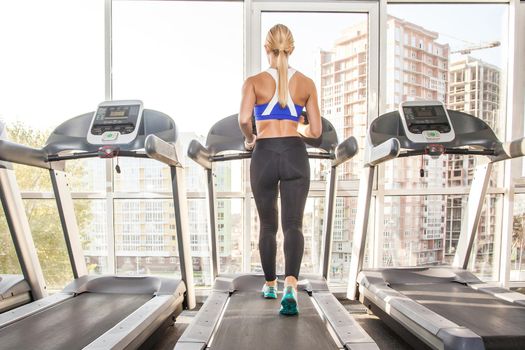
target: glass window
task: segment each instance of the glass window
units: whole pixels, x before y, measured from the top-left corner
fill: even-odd
[[[146,108],[157,109],[171,116],[178,126],[180,144],[179,156],[185,168],[186,188],[189,193],[201,195],[206,192],[206,177],[204,169],[186,156],[187,147],[193,138],[205,145],[205,136],[215,122],[237,112],[243,80],[243,2],[216,1],[212,2],[194,1],[113,1],[113,94],[115,99],[139,98],[143,100]],[[190,198],[188,204],[191,248],[196,286],[210,285],[211,279],[208,239],[208,221],[205,199]],[[135,161],[126,163],[121,159],[122,174],[115,176],[115,191],[127,192],[171,191],[169,169],[153,162]],[[229,233],[222,236],[221,255],[232,254],[231,259],[221,265],[227,270],[237,270],[237,264],[241,264],[239,249],[243,246],[235,236],[242,236],[241,201],[236,199],[228,202],[227,206],[233,216],[224,215],[222,231]],[[243,192],[243,161],[219,163],[214,168],[214,178],[218,195],[222,192]],[[149,245],[159,245],[159,236],[144,237]],[[144,219],[159,220],[153,212],[146,212]],[[148,230],[155,233],[160,228],[154,223]],[[127,240],[132,244],[137,243],[131,235]],[[214,23],[213,31],[209,30],[209,23]],[[230,228],[241,232],[229,232]]]
[[[22,274],[21,269],[17,255],[14,246],[8,225],[6,219],[2,204],[0,202],[0,274]]]
[[[104,99],[104,0],[80,0],[76,1],[54,0],[44,2],[24,0],[4,2],[0,3],[0,32],[5,34],[0,37],[0,44],[5,54],[0,56],[0,99],[2,103],[0,107],[0,117],[8,124],[11,140],[42,148],[50,130],[69,118],[91,111]],[[30,191],[51,190],[46,171],[32,168],[28,172],[26,167],[24,171],[31,173],[31,181],[20,183],[20,189]]]
[[[484,120],[502,138],[506,119],[505,106],[506,57],[507,49],[503,44],[492,48],[489,43],[496,41],[506,43],[504,28],[507,24],[508,6],[503,4],[432,4],[388,4],[388,31],[399,27],[405,37],[411,37],[411,46],[406,42],[400,49],[406,53],[401,55],[402,62],[396,61],[397,57],[388,57],[391,53],[387,52],[387,82],[395,81],[390,76],[398,67],[403,67],[401,83],[403,87],[401,101],[425,99],[443,101],[448,108],[466,112]],[[395,160],[386,164],[385,181],[385,189],[418,187],[416,188],[435,188],[457,186],[467,186],[472,179],[474,168],[479,158],[450,156],[433,160],[428,157],[415,157]],[[502,182],[503,164],[495,164],[491,185],[498,186]],[[386,103],[388,111],[397,109],[398,103],[390,92]],[[427,175],[424,179],[415,176],[422,166]],[[396,87],[388,82],[386,91],[393,91]],[[470,48],[470,52],[463,54],[459,51]],[[476,16],[468,15],[475,12]]]
[[[106,192],[106,159],[79,159],[77,160],[73,160],[66,162],[66,170],[69,175],[70,188],[72,192]]]
[[[118,162],[121,171],[120,174],[114,171],[114,188],[115,192],[167,192],[171,193],[172,188],[170,168],[162,163],[151,159],[137,158],[119,157]],[[117,160],[113,159],[113,164],[116,165]]]
[[[13,164],[20,191],[43,192],[41,191],[51,192],[52,188],[50,176],[48,171],[44,169],[26,166],[25,165]],[[18,122],[7,125],[8,139],[11,141],[32,147],[39,148],[43,146],[47,138],[47,132],[38,129],[28,124],[23,124]]]
[[[194,282],[196,286],[204,286],[211,285],[212,281],[211,272],[211,266],[209,242],[208,238],[209,232],[208,226],[207,207],[206,209],[207,201],[204,199],[188,199],[188,217],[191,247],[190,245],[194,274]]]
[[[175,228],[175,217],[173,211],[173,201],[169,199],[155,199],[123,200],[119,199],[114,201],[115,249],[117,273],[121,273],[135,275],[150,274],[167,277],[180,277],[179,259],[171,259],[179,256],[178,252]]]
[[[89,274],[107,274],[111,272],[112,268],[109,264],[109,260],[108,255],[110,251],[108,244],[107,215],[107,208],[105,200],[74,200],[75,212],[81,238],[81,242]]]
[[[338,197],[336,200],[334,217],[331,258],[329,276],[330,285],[345,285],[348,279],[348,270],[350,266],[350,261],[352,250],[352,242],[355,225],[355,221],[357,209],[357,197]],[[320,226],[322,226],[322,221],[324,208],[321,205],[320,212],[315,215],[320,222]],[[319,228],[319,236],[322,237],[322,227]],[[321,254],[320,249],[318,254]]]
[[[510,279],[512,281],[525,281],[525,194],[516,194],[514,201],[514,210],[512,232],[511,268]]]
[[[473,256],[469,265],[469,270],[483,280],[488,281],[497,281],[499,277],[499,262],[501,238],[502,203],[503,195],[499,194],[491,194],[486,196],[484,203],[473,249],[473,253],[476,253],[475,257]]]
[[[244,162],[241,160],[236,160],[234,161],[222,162],[218,162],[214,164],[214,168],[213,170],[214,174],[215,184],[217,191],[232,192],[240,192],[244,190],[242,187],[243,183],[242,171]],[[199,164],[200,171],[204,172],[203,168]]]
[[[113,91],[115,99],[139,98],[144,101],[146,108],[157,109],[173,117],[181,131],[205,135],[214,122],[237,112],[243,78],[243,4],[238,2],[170,1],[113,1]],[[210,23],[214,24],[210,32]]]
[[[217,236],[220,273],[238,273],[242,272],[243,228],[243,200],[239,198],[237,199],[219,199],[217,203]]]
[[[198,140],[201,144],[205,144],[205,136],[200,136],[195,133],[188,132],[179,134],[180,146],[181,152],[183,156],[181,160],[180,155],[179,158],[184,166],[185,176],[185,180],[186,188],[187,192],[200,192],[204,194],[207,190],[206,177],[205,169],[187,156],[186,150],[188,149],[189,145],[192,140]]]
[[[448,265],[452,263],[461,231],[467,229],[467,195],[428,195],[426,196],[385,196],[384,212],[383,235],[379,236],[380,257],[379,262],[382,267],[428,266],[444,264]],[[484,202],[471,261],[469,269],[479,277],[485,280],[496,280],[498,276],[494,259],[497,255],[495,250],[499,245],[501,233],[501,214],[501,195],[487,195]]]
[[[38,256],[42,267],[44,276],[48,289],[51,293],[59,291],[67,284],[73,280],[73,275],[71,266],[67,251],[62,228],[55,200],[30,199],[32,200],[24,200],[25,207]]]
[[[295,51],[290,57],[290,65],[314,80],[318,91],[321,114],[333,124],[337,131],[340,141],[350,136],[356,137],[359,145],[363,146],[366,132],[368,115],[367,111],[368,51],[368,14],[350,13],[304,13],[282,12],[263,12],[261,16],[261,42],[264,44],[268,30],[274,25],[280,23],[287,25],[292,31],[295,42]],[[340,178],[348,180],[358,179],[363,157],[356,157],[342,165],[339,171]],[[265,51],[261,47],[261,68],[265,70],[268,65]],[[313,30],[311,23],[315,23],[323,30]],[[312,167],[321,164],[313,162]],[[313,169],[314,174],[319,172]]]

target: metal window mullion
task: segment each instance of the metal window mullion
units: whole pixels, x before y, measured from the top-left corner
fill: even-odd
[[[461,1],[453,0],[387,0],[388,4],[431,4],[455,4],[453,5],[462,4],[476,4],[483,3],[492,4],[499,3],[508,4],[511,0],[459,0]]]
[[[106,181],[106,219],[107,241],[107,252],[109,272],[111,274],[116,274],[118,269],[117,268],[115,227],[115,213],[114,194],[113,190],[114,186],[113,159],[106,159],[105,163],[106,167],[105,179]]]
[[[113,94],[112,87],[113,83],[112,68],[112,6],[112,0],[104,0],[104,56],[105,66],[104,83],[105,81],[104,90],[105,100],[112,100]]]
[[[516,0],[510,2],[508,28],[509,43],[508,48],[509,51],[507,64],[508,68],[506,91],[507,89],[507,104],[506,140],[509,141],[523,136],[524,124],[523,120],[525,99],[525,72],[521,67],[523,55],[525,54],[525,44],[521,35],[525,29],[525,5]],[[501,247],[501,251],[499,263],[500,271],[499,284],[504,287],[510,287],[510,273],[512,268],[511,264],[514,204],[515,196],[515,179],[520,178],[523,159],[519,158],[506,161],[504,169],[504,187],[507,191],[503,198],[503,205]]]

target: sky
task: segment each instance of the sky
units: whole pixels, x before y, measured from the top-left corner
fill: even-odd
[[[349,13],[292,13],[266,12],[262,14],[261,23],[261,43],[264,44],[268,30],[274,25],[278,23],[284,24],[291,30],[294,37],[295,44],[295,49],[289,59],[289,64],[307,75],[312,77],[315,73],[316,69],[315,65],[316,63],[315,56],[319,49],[329,50],[333,47],[333,43],[344,29],[361,22],[367,21],[368,16],[365,14]],[[268,67],[265,51],[261,49],[261,69]]]
[[[142,99],[146,107],[162,111],[173,117],[182,131],[192,131],[204,136],[215,121],[237,112],[243,78],[243,10],[241,2],[223,2],[115,1],[113,7],[113,99]],[[104,99],[104,0],[55,0],[51,1],[25,0],[0,3],[0,96],[0,118],[10,123],[20,120],[34,127],[48,129],[57,126],[61,121],[92,110]],[[503,39],[502,27],[506,24],[507,5],[472,4],[468,5],[388,5],[389,13],[440,33],[439,42],[448,42],[453,50],[469,44]],[[313,54],[320,48],[329,50],[344,28],[366,19],[366,15],[347,13],[274,13],[263,13],[261,21],[261,34],[263,41],[268,28],[277,23],[284,23],[291,28],[296,40],[296,49],[289,61],[291,65],[310,75],[315,71]],[[499,48],[475,51],[471,54],[501,67],[506,53],[503,46]],[[268,67],[263,57],[262,68]]]

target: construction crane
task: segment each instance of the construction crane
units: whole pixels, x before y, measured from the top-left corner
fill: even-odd
[[[451,54],[459,53],[460,54],[470,54],[472,51],[481,49],[492,48],[500,46],[502,44],[498,41],[491,41],[493,42],[489,42],[477,44],[466,47],[462,49],[451,51]]]

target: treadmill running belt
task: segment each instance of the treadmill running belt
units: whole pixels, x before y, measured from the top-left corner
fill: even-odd
[[[281,294],[278,299],[262,299],[261,292],[247,291],[237,291],[232,295],[219,327],[212,341],[211,348],[215,350],[220,349],[230,350],[240,349],[338,349],[338,348],[306,292],[299,292],[299,316],[283,316],[279,314]]]
[[[82,293],[55,306],[23,319],[0,330],[0,349],[65,349],[70,350],[82,348],[93,341],[152,298],[150,294],[134,295],[87,293]]]
[[[457,324],[468,328],[483,338],[486,349],[525,349],[525,307],[507,302],[459,283],[451,282],[449,283],[407,284],[392,284],[391,287],[453,322]]]

